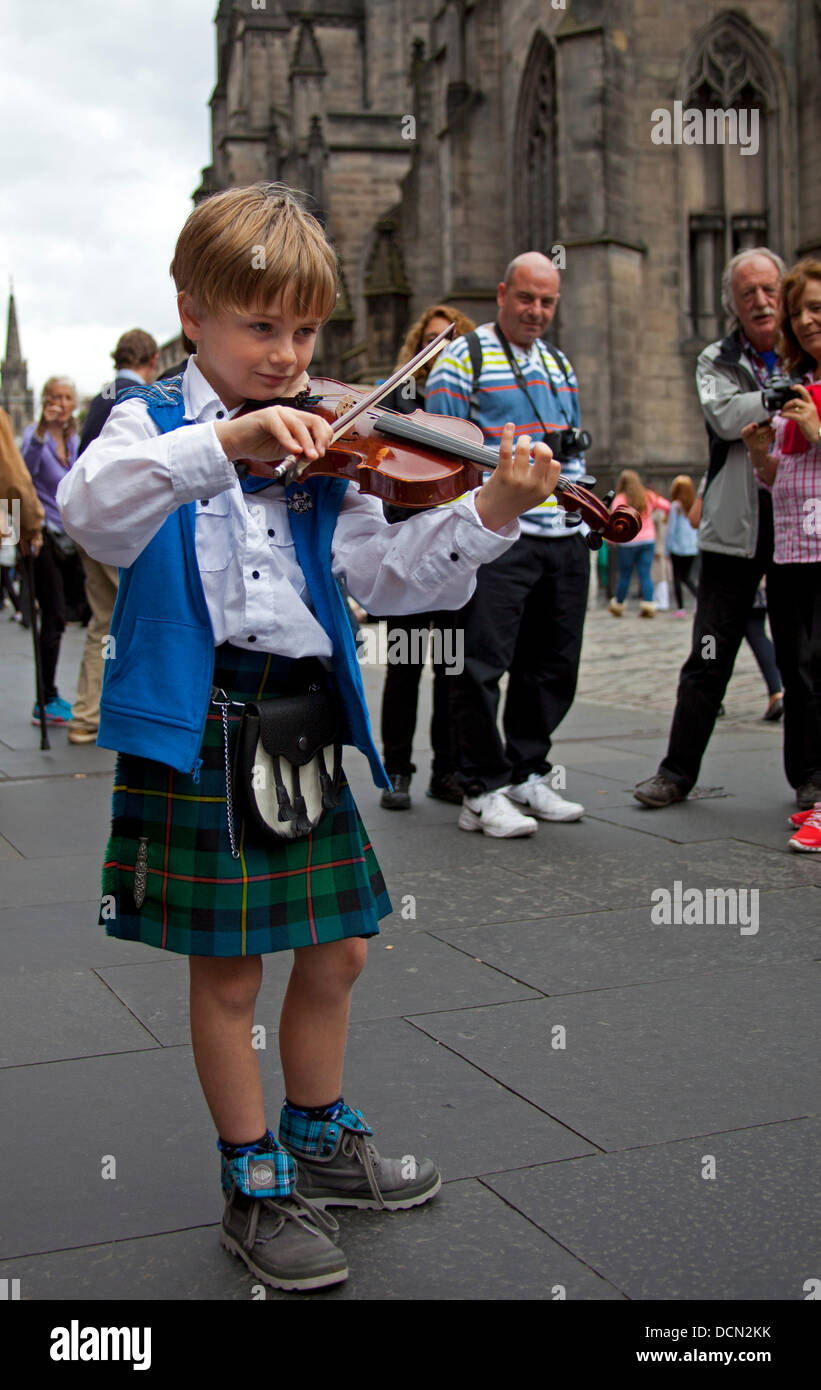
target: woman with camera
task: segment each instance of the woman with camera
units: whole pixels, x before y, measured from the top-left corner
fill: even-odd
[[[53,724],[67,724],[71,717],[71,706],[59,696],[56,680],[61,641],[66,621],[66,594],[75,592],[81,579],[80,563],[76,548],[63,527],[55,500],[58,483],[76,460],[78,449],[78,431],[75,419],[76,395],[74,384],[66,377],[54,376],[47,381],[43,390],[41,416],[36,426],[29,426],[23,434],[21,450],[45,514],[43,546],[34,563],[35,595],[40,608],[41,669],[46,720]],[[32,715],[34,725],[40,722],[39,705],[35,704]]]
[[[742,433],[756,473],[772,490],[775,541],[774,568],[768,584],[768,600],[777,661],[784,683],[784,759],[787,778],[805,804],[810,790],[815,792],[814,800],[821,803],[821,260],[805,259],[789,271],[783,282],[779,352],[786,372],[801,381],[772,421],[745,427]],[[800,817],[790,845],[803,850],[821,850],[821,809],[817,806]]]

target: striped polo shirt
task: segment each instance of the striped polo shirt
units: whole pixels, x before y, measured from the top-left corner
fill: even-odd
[[[520,389],[492,324],[487,323],[477,329],[482,351],[482,368],[478,386],[478,417],[471,413],[470,398],[475,385],[467,340],[463,337],[448,345],[437,359],[428,379],[425,409],[430,413],[476,419],[483,431],[486,443],[498,449],[504,424],[514,420],[516,437],[527,434],[540,441],[544,432],[525,393]],[[580,425],[577,380],[565,355],[538,339],[528,351],[510,343],[511,350],[521,370],[537,412],[548,426]],[[551,498],[519,517],[523,533],[552,538],[587,532],[586,525],[567,513]],[[572,481],[584,475],[586,469],[583,455],[562,463],[562,475]]]

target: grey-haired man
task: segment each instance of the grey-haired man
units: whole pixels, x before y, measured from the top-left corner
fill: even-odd
[[[760,246],[737,254],[726,266],[722,282],[723,302],[732,329],[727,337],[706,347],[699,356],[695,381],[708,433],[710,458],[699,531],[701,570],[691,652],[681,672],[667,752],[656,775],[636,785],[634,797],[653,810],[684,799],[694,786],[734,664],[758,586],[773,564],[772,502],[768,490],[760,486],[741,436],[742,427],[768,419],[762,400],[762,387],[778,363],[775,350],[784,262],[771,250]],[[809,784],[797,789],[798,806],[805,810],[821,797],[821,788]]]

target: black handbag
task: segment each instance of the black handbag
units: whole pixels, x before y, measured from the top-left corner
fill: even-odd
[[[265,837],[288,840],[303,838],[312,832],[327,810],[337,806],[341,772],[342,721],[338,699],[332,691],[314,686],[306,693],[246,703],[242,714],[235,751],[233,783],[235,800],[242,802],[252,822]]]

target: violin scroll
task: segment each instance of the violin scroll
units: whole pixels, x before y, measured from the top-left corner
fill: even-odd
[[[586,539],[589,548],[595,550],[600,549],[603,539],[618,544],[633,540],[641,528],[641,515],[630,505],[622,505],[612,510],[610,505],[614,494],[610,492],[605,499],[600,499],[587,489],[560,478],[556,487],[557,502],[568,512],[578,513],[591,529]]]

